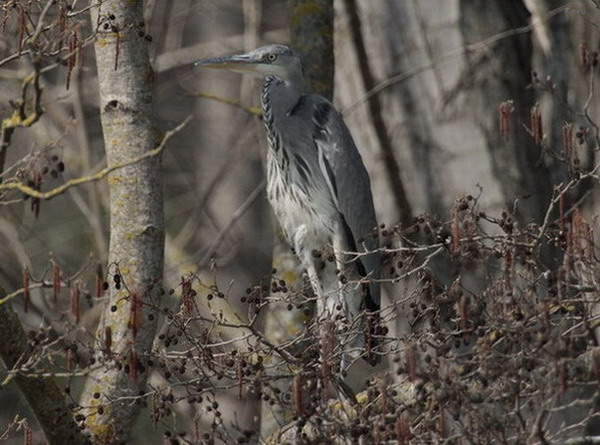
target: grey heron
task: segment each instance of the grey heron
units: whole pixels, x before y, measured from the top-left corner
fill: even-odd
[[[340,320],[348,326],[359,326],[359,334],[343,342],[343,348],[353,344],[369,363],[376,364],[377,356],[368,352],[364,334],[369,328],[362,314],[374,314],[380,309],[380,259],[377,223],[368,173],[347,126],[332,104],[323,97],[306,91],[301,61],[288,46],[276,44],[262,47],[246,54],[202,60],[195,62],[196,67],[223,69],[264,78],[261,97],[262,112],[269,146],[267,157],[267,195],[276,216],[289,243],[305,269],[317,298],[317,314],[320,319]],[[319,271],[315,252],[321,251],[327,246],[332,246],[337,270],[329,267]]]

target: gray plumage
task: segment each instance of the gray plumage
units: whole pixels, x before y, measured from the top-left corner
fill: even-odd
[[[235,72],[250,73],[264,78],[261,100],[264,120],[269,146],[267,158],[267,191],[268,197],[287,239],[307,271],[312,286],[318,297],[318,313],[320,317],[334,318],[340,310],[349,323],[355,323],[363,310],[374,312],[380,308],[380,255],[376,251],[379,246],[376,219],[368,174],[348,129],[341,117],[330,102],[319,95],[305,93],[301,61],[285,45],[269,45],[242,55],[199,61],[196,66],[228,69]],[[337,270],[352,282],[343,286],[331,267],[318,272],[314,252],[322,250],[328,246],[333,246]],[[358,349],[364,349],[364,341],[360,334],[352,340],[347,340],[345,345],[358,345]]]

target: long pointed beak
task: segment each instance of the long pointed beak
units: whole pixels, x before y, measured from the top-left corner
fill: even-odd
[[[226,57],[222,57],[199,60],[194,63],[194,67],[201,68],[223,69],[238,72],[246,73],[250,72],[251,73],[256,72],[258,66],[262,61],[245,54],[241,55],[237,55]]]

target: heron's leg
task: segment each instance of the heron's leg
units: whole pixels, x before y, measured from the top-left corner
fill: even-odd
[[[337,329],[339,326],[339,322],[335,320],[337,301],[337,296],[331,294],[337,294],[337,287],[335,291],[331,290],[332,286],[333,280],[337,279],[333,273],[334,263],[329,263],[321,272],[321,278],[317,270],[318,260],[314,258],[312,253],[300,257],[303,264],[307,272],[311,285],[317,298],[317,306],[315,330],[315,335],[319,340],[320,357],[322,366],[337,367],[336,363],[340,363],[340,370],[346,370],[349,365],[348,357],[346,357],[343,341],[339,340]],[[341,360],[335,355],[338,343],[342,348]],[[329,392],[326,388],[322,388],[323,391]]]
[[[294,231],[291,240],[298,258],[307,272],[311,286],[317,298],[317,312],[319,319],[323,316],[326,308],[325,303],[325,294],[318,275],[314,257],[313,256],[312,251],[308,248],[306,240],[307,239],[308,229],[305,225],[301,225]]]
[[[307,230],[306,226],[301,226],[296,229],[293,238],[293,243],[296,248],[296,252],[300,260],[308,275],[312,287],[317,299],[316,328],[315,336],[320,340],[320,354],[323,366],[331,366],[331,360],[337,361],[334,357],[334,344],[338,343],[338,338],[335,333],[337,324],[334,319],[336,313],[335,309],[338,299],[338,281],[332,263],[325,263],[325,268],[321,269],[318,266],[319,260],[314,256],[313,251],[310,247],[311,243],[307,243]]]
[[[364,295],[362,287],[360,283],[356,281],[359,275],[356,270],[356,263],[352,260],[352,256],[348,253],[351,249],[349,247],[342,229],[339,227],[334,233],[333,242],[334,254],[337,267],[340,272],[345,278],[344,282],[338,281],[340,288],[340,296],[346,329],[345,335],[341,336],[342,348],[343,352],[342,357],[341,369],[346,370],[355,358],[360,355],[360,351],[364,350],[365,344],[361,321],[361,307],[363,303]]]
[[[348,263],[348,254],[346,253],[348,250],[347,243],[343,234],[341,227],[336,227],[338,228],[334,231],[333,242],[334,255],[337,268],[340,274],[344,276],[347,281],[355,279],[352,269]],[[355,285],[348,282],[342,282],[338,277],[339,297],[345,316],[351,324],[357,312],[352,310],[356,305],[352,298]]]
[[[342,314],[345,320],[346,331],[346,335],[341,336],[342,350],[343,351],[341,365],[342,370],[346,370],[351,361],[351,357],[347,350],[353,345],[352,339],[353,335],[351,331],[356,314],[352,309],[355,305],[353,300],[355,299],[355,286],[347,281],[354,278],[347,262],[347,244],[340,226],[334,231],[333,242],[334,256],[337,269],[341,275],[345,277],[345,282],[336,277],[338,282],[338,297],[342,310]]]
[[[325,297],[317,272],[315,265],[311,258],[303,260],[309,279],[309,280],[317,298],[317,314],[319,319],[325,315],[326,309]]]
[[[349,351],[356,346],[356,334],[353,330],[357,317],[358,311],[354,310],[357,303],[360,305],[360,295],[357,295],[355,284],[350,281],[356,279],[352,271],[352,264],[348,263],[348,250],[347,243],[342,230],[340,226],[334,233],[332,241],[336,268],[341,276],[334,275],[336,292],[334,305],[336,315],[340,315],[342,323],[338,323],[339,335],[338,337],[342,351],[340,363],[340,371],[346,371],[352,363],[355,354]]]

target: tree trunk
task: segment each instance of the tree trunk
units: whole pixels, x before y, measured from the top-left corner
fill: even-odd
[[[145,386],[148,374],[141,366],[153,343],[156,327],[156,309],[159,305],[163,267],[164,231],[162,189],[159,158],[151,157],[130,166],[113,172],[108,179],[110,195],[110,249],[107,281],[111,283],[109,299],[96,333],[97,346],[96,363],[103,365],[88,376],[82,398],[86,426],[96,443],[126,441],[132,424],[138,413],[140,405],[127,398],[137,396]],[[153,72],[148,59],[147,42],[138,32],[143,29],[143,1],[129,2],[109,0],[92,9],[92,23],[98,26],[99,33],[95,45],[100,97],[101,118],[108,165],[120,164],[139,157],[158,144],[152,116],[152,90]]]
[[[380,155],[383,160],[383,170],[389,186],[400,221],[405,227],[411,224],[413,216],[412,211],[400,173],[399,165],[384,117],[384,111],[380,95],[374,95],[367,99],[367,106],[372,125],[378,141],[380,150]],[[362,25],[356,0],[345,0],[345,11],[349,21],[349,31],[356,54],[357,61],[358,75],[363,88],[367,92],[376,86],[370,63],[369,56],[362,32]]]
[[[333,0],[293,0],[291,5],[290,24],[290,32],[291,44],[294,50],[301,58],[309,86],[309,90],[332,100],[333,96],[334,61],[333,54]]]
[[[64,395],[52,377],[32,377],[24,375],[17,369],[20,365],[27,362],[30,349],[26,335],[16,314],[10,307],[10,303],[5,303],[0,305],[0,356],[9,371],[13,370],[17,372],[15,380],[20,390],[29,404],[50,444],[76,444],[85,443],[84,438],[81,434],[78,427],[73,420],[72,413],[66,406]],[[4,289],[0,288],[0,299],[6,296]]]
[[[540,143],[536,143],[533,137],[523,128],[523,124],[530,125],[530,112],[535,103],[534,90],[527,87],[531,82],[533,52],[530,32],[524,32],[490,45],[493,57],[483,53],[467,52],[467,73],[473,86],[467,90],[470,100],[477,104],[470,111],[485,137],[494,174],[500,181],[505,200],[510,208],[513,200],[518,199],[517,214],[524,223],[534,221],[542,223],[552,192],[552,187],[549,170],[545,164]],[[482,41],[501,32],[526,26],[529,22],[530,14],[521,0],[511,0],[501,4],[479,0],[461,0],[460,5],[460,29],[467,45]],[[506,140],[499,130],[497,110],[501,103],[513,99],[514,114],[510,131]]]

